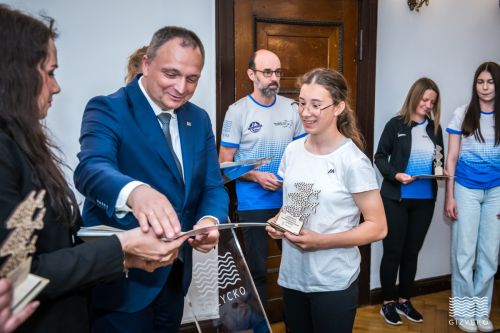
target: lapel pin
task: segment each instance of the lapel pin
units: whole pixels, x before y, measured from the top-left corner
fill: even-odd
[[[186,122],[187,127],[188,126],[191,126],[191,122],[187,121],[189,122]]]

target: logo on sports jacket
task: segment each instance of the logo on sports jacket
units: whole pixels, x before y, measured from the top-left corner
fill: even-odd
[[[262,127],[262,126],[263,125],[258,122],[255,121],[253,122],[249,125],[248,130],[249,130],[253,133],[255,133],[259,132]]]

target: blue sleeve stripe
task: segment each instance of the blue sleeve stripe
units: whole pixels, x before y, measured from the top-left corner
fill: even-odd
[[[446,131],[449,133],[453,134],[462,135],[462,132],[460,131],[455,130],[450,128],[446,128]]]
[[[301,138],[307,135],[307,133],[303,133],[293,138],[293,140],[296,140]]]
[[[221,145],[224,146],[234,148],[239,148],[239,144],[230,143],[230,142],[221,141]]]

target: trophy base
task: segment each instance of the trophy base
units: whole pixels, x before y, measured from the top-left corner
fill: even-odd
[[[292,215],[284,211],[281,211],[278,218],[275,222],[269,222],[269,224],[278,230],[284,232],[288,232],[292,234],[297,236],[299,235],[304,223],[298,219],[299,218]]]

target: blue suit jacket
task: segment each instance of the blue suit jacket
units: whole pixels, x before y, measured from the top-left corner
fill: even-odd
[[[84,224],[88,226],[104,224],[128,230],[139,225],[137,221],[131,213],[119,220],[115,214],[115,205],[120,191],[129,181],[138,180],[148,184],[166,196],[174,208],[181,223],[183,231],[192,229],[193,225],[204,215],[213,215],[223,222],[227,221],[228,197],[223,185],[218,163],[215,142],[209,117],[204,110],[189,102],[177,110],[185,182],[183,183],[154,112],[140,89],[137,78],[127,86],[108,96],[99,96],[90,100],[84,112],[80,140],[81,150],[78,156],[80,162],[75,171],[74,178],[76,187],[86,198],[83,210]],[[115,282],[97,287],[94,291],[94,305],[101,308],[125,312],[133,312],[143,309],[153,301],[166,282],[170,270],[170,266],[149,273],[138,270],[131,270],[128,278],[123,278]],[[186,294],[191,278],[192,250],[186,242],[182,251],[184,264],[183,290]]]

